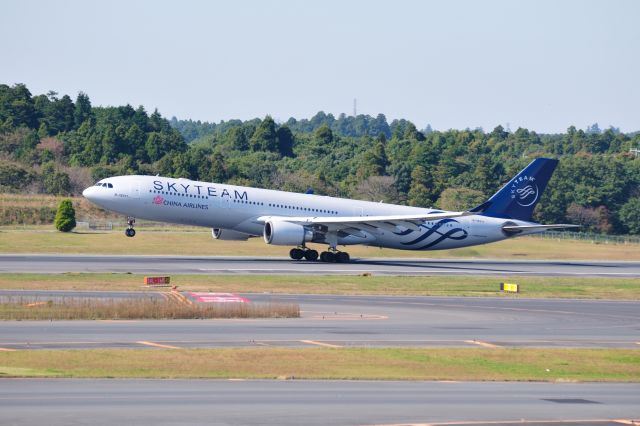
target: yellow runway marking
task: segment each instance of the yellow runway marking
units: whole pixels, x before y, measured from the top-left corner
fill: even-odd
[[[42,301],[38,302],[29,303],[23,306],[29,307],[32,307],[46,305],[48,304],[48,302]]]
[[[164,348],[173,349],[182,349],[182,348],[175,346],[168,345],[151,342],[145,341],[140,341],[136,342],[136,343],[149,346]]]
[[[464,342],[469,344],[473,344],[481,346],[488,348],[500,348],[501,346],[477,340],[465,340]]]
[[[308,344],[316,345],[325,347],[336,348],[342,348],[343,346],[326,343],[317,341],[309,340],[301,340],[300,342]]]

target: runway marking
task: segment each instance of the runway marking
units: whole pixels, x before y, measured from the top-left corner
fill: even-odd
[[[385,320],[389,317],[384,315],[370,314],[363,314],[343,312],[329,312],[317,311],[301,310],[301,314],[316,314],[309,317],[304,317],[302,318],[311,319],[334,320]]]
[[[576,419],[554,420],[517,419],[517,420],[484,421],[470,421],[448,422],[415,423],[403,423],[381,424],[371,425],[374,426],[453,426],[476,425],[490,425],[513,424],[526,424],[530,423],[541,424],[559,424],[592,423],[618,423],[628,425],[639,425],[640,422],[634,420],[616,419]]]
[[[408,276],[451,275],[495,275],[503,272],[492,270],[457,271],[453,270],[438,270],[406,271],[400,268],[396,269],[352,269],[348,268],[342,269],[309,269],[287,268],[231,268],[223,269],[201,268],[195,269],[204,272],[215,272],[222,275],[224,274],[240,272],[249,273],[295,273],[308,275],[309,274],[353,274],[370,273],[373,275],[397,275],[398,273]],[[509,274],[521,276],[522,275],[561,276],[592,276],[597,277],[620,276],[629,276],[634,277],[639,275],[633,272],[575,272],[555,271],[551,273],[544,271],[509,271]],[[438,268],[436,265],[431,268]]]
[[[300,342],[308,344],[316,345],[325,347],[334,348],[342,348],[343,346],[326,343],[317,341],[309,340],[300,340]]]
[[[192,304],[194,303],[181,293],[176,291],[172,291],[172,293],[178,302],[182,303],[186,305],[194,305]]]
[[[37,302],[29,303],[23,306],[29,307],[32,307],[45,305],[49,302],[43,301],[39,301],[41,302]]]
[[[151,346],[156,347],[172,349],[183,349],[181,348],[176,346],[161,344],[152,342],[144,341],[137,341],[136,343],[143,345]]]
[[[474,344],[484,347],[489,348],[501,348],[502,346],[489,343],[477,340],[464,340],[465,343]]]

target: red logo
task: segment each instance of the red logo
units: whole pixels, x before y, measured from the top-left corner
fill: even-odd
[[[157,205],[161,205],[162,204],[164,200],[163,197],[159,196],[157,196],[153,198],[153,203]]]

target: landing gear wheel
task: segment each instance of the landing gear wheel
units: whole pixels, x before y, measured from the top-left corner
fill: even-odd
[[[318,258],[318,252],[315,250],[306,250],[304,254],[305,259],[309,261],[316,261]]]
[[[135,218],[133,217],[128,217],[127,219],[128,227],[125,231],[125,235],[128,237],[133,237],[136,235],[136,231],[134,230]]]
[[[346,252],[339,252],[337,253],[336,254],[336,261],[339,263],[347,263],[350,261],[350,257],[348,253]]]
[[[298,260],[302,259],[305,254],[305,253],[302,249],[294,248],[292,249],[291,249],[289,254],[292,259],[294,260]]]
[[[336,261],[336,257],[334,253],[333,252],[325,251],[320,254],[320,260],[323,262],[332,263]]]

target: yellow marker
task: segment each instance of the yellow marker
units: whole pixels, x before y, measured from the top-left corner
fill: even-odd
[[[300,342],[308,344],[315,345],[332,348],[340,348],[343,346],[338,345],[321,342],[312,340],[301,340]]]
[[[135,343],[137,343],[143,345],[151,346],[155,347],[171,349],[182,349],[182,348],[170,345],[163,344],[146,341],[139,341]]]
[[[519,293],[519,285],[514,283],[501,283],[500,286],[501,291],[508,292],[512,292]]]

